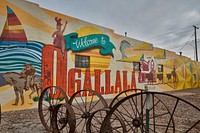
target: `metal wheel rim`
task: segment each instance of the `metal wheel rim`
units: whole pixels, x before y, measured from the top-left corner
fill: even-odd
[[[151,95],[153,93],[149,92],[141,92],[143,93],[134,94],[124,98],[114,105],[108,113],[103,122],[100,131],[100,133],[104,133],[105,132],[106,122],[107,124],[109,120],[112,115],[115,111],[119,113],[125,122],[126,126],[127,132],[136,132],[138,133],[147,132],[146,129],[144,122],[145,120],[143,116],[143,115],[146,116],[144,110],[143,112],[146,103],[146,99],[142,99],[140,100],[144,102],[140,102],[141,106],[140,105],[140,109],[136,109],[138,108],[136,104],[136,106],[135,109],[132,107],[131,107],[132,109],[131,110],[136,110],[136,114],[135,112],[131,113],[125,107],[121,107],[125,110],[126,114],[122,112],[121,108],[119,109],[118,109],[123,103],[128,101],[129,102],[128,100],[132,100],[131,101],[134,102],[129,104],[133,105],[135,101],[132,101],[135,100],[130,98],[136,97],[141,95],[141,96],[149,94]],[[158,100],[160,102],[156,103],[154,103],[155,105],[153,106],[157,106],[158,103],[161,103],[161,104],[166,110],[166,112],[162,114],[164,115],[168,115],[169,118],[171,118],[171,112],[169,112],[169,110],[162,102]],[[171,119],[170,127],[173,133],[174,131],[175,133],[175,127],[173,119]],[[127,121],[129,120],[126,121],[127,118],[125,117],[130,117],[131,120]],[[136,124],[134,125],[135,122],[139,123],[138,127],[135,126],[137,126]],[[151,111],[153,111],[155,107],[153,107],[152,106]],[[153,116],[156,117],[160,117],[158,114],[157,116]],[[136,116],[132,116],[133,113]]]
[[[52,121],[53,132],[58,133],[73,133],[75,131],[76,121],[74,112],[71,106],[67,103],[63,104],[58,104],[55,108],[53,112]]]
[[[48,131],[52,131],[51,120],[52,115],[53,111],[53,109],[54,109],[56,105],[60,104],[61,103],[57,101],[52,103],[51,102],[52,100],[47,97],[45,97],[45,94],[49,94],[48,91],[51,91],[49,90],[53,88],[57,91],[55,92],[59,91],[59,92],[58,96],[62,96],[65,101],[66,104],[68,102],[68,98],[65,92],[60,88],[56,86],[50,86],[46,88],[42,91],[42,92],[39,98],[38,110],[40,119],[42,124],[45,128]],[[45,104],[45,101],[49,101],[47,102]],[[43,106],[47,107],[45,108],[45,110]],[[47,113],[43,113],[46,111],[47,111]]]
[[[78,91],[72,95],[69,101],[69,103],[73,109],[75,113],[76,119],[76,130],[81,133],[84,132],[86,132],[86,125],[87,121],[91,114],[97,110],[101,109],[102,108],[108,108],[108,105],[106,101],[100,94],[93,90],[80,90]],[[96,108],[98,106],[101,108]],[[79,96],[81,97],[78,97]],[[86,101],[88,102],[85,102]]]
[[[86,132],[89,133],[99,133],[100,131],[101,126],[108,111],[109,113],[110,109],[108,108],[104,108],[99,110],[98,110],[93,113],[92,114],[89,118],[86,125]],[[108,130],[105,132],[118,132],[122,133],[120,132],[126,133],[126,128],[125,124],[121,118],[119,114],[114,114],[115,118],[111,119],[109,124],[108,126]],[[96,114],[99,113],[99,114],[97,117]],[[93,123],[93,121],[96,121],[96,123]]]
[[[109,106],[109,108],[112,108],[114,105],[116,101],[116,103],[121,100],[117,99],[122,95],[125,94],[127,98],[128,95],[127,92],[132,92],[133,90],[133,94],[139,93],[143,92],[145,90],[141,89],[129,89],[124,91],[123,91],[114,97],[114,98],[111,102]],[[132,95],[132,94],[128,94],[131,95]]]

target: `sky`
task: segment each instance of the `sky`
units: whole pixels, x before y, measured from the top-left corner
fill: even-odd
[[[152,43],[154,47],[158,47],[172,51],[178,54],[181,52],[183,56],[186,56],[196,61],[195,50],[195,42],[194,27],[192,26],[200,27],[200,0],[26,0],[38,4],[42,7],[59,13],[86,21],[97,25],[113,29],[116,34],[124,35],[127,31],[127,36],[131,38]],[[198,59],[200,62],[200,29],[196,29],[197,37]]]

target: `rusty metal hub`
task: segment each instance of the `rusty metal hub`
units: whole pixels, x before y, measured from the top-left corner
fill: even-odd
[[[82,118],[86,119],[90,117],[90,112],[84,112],[81,117]]]
[[[132,121],[133,126],[137,128],[141,126],[142,122],[140,117],[138,118],[134,118]]]

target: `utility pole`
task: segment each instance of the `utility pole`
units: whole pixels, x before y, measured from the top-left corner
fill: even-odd
[[[196,29],[199,29],[199,27],[193,26],[194,28],[195,40],[195,47],[196,57],[196,61],[198,61],[198,55],[197,44],[197,40]]]

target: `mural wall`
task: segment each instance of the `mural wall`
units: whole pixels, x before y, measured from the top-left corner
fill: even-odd
[[[65,15],[61,14],[42,8],[36,4],[22,0],[0,0],[0,90],[0,102],[3,111],[14,110],[37,107],[38,96],[45,87],[52,86],[58,86],[64,90],[69,97],[78,90],[87,89],[95,90],[104,95],[111,97],[124,90],[132,88],[138,88],[143,89],[147,86],[150,91],[165,91],[189,88],[196,88],[200,86],[199,71],[200,73],[200,64],[186,57],[178,55],[170,51],[164,49],[153,47],[152,44],[120,35],[114,33],[114,30],[106,28],[87,22]]]

